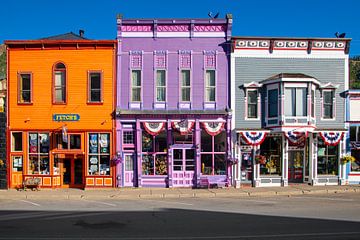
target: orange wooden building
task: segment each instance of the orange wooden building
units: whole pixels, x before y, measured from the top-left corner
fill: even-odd
[[[116,41],[110,40],[88,40],[83,37],[83,31],[80,35],[69,33],[39,40],[13,41],[4,41],[7,46],[8,73],[8,111],[7,132],[8,182],[10,188],[20,187],[25,179],[32,178],[39,178],[41,187],[59,188],[74,187],[80,188],[93,187],[113,187],[115,183],[115,170],[111,163],[114,156],[115,140],[113,115],[115,96],[116,59]]]

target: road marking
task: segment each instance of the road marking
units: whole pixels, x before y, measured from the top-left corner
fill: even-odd
[[[83,201],[91,202],[105,205],[114,207],[118,206],[115,204],[109,203],[98,201],[91,200],[83,199]]]
[[[292,196],[292,198],[296,198],[311,199],[325,200],[334,201],[350,202],[356,201],[354,199],[350,199],[336,198],[319,197],[315,197],[309,196],[310,197],[300,196]]]
[[[31,204],[35,206],[39,206],[41,205],[30,201],[24,200],[19,200],[19,201]]]
[[[171,201],[165,201],[157,200],[145,199],[141,199],[144,201],[158,202],[161,203],[176,204],[189,206],[193,206],[195,204],[181,202]]]

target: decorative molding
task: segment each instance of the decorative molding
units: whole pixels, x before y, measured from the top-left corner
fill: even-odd
[[[194,27],[194,31],[197,32],[222,32],[226,31],[226,27],[223,25],[195,25]]]
[[[191,67],[191,51],[183,50],[179,50],[180,58],[180,68],[185,68],[190,69]]]
[[[258,83],[254,81],[251,82],[243,85],[244,88],[260,88],[264,85],[259,83]]]
[[[323,89],[335,89],[339,88],[339,86],[341,85],[337,84],[336,85],[330,82],[323,85],[319,85],[321,86],[318,88]]]
[[[157,31],[160,32],[188,32],[190,29],[189,25],[158,25],[157,27]]]
[[[125,25],[121,26],[121,31],[124,32],[152,32],[152,25]]]
[[[159,68],[164,69],[167,67],[167,62],[166,51],[155,51],[154,54],[155,60],[154,58],[155,62],[155,68]]]

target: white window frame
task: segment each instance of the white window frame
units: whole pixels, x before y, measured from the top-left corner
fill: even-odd
[[[143,87],[142,89],[143,83],[143,71],[140,69],[131,69],[130,72],[130,103],[141,103],[143,99]],[[133,98],[133,90],[134,86],[133,85],[133,81],[132,77],[133,75],[133,71],[137,71],[140,72],[140,87],[136,86],[136,88],[140,88],[140,100],[138,101],[134,101]]]
[[[179,85],[179,102],[182,103],[191,103],[192,99],[192,73],[191,69],[180,69],[179,74],[179,80],[180,78]],[[182,98],[182,90],[184,87],[182,85],[182,72],[185,71],[189,71],[190,84],[189,87],[185,87],[188,88],[190,88],[190,99],[187,101],[183,101]]]
[[[157,103],[166,103],[168,98],[167,89],[167,71],[166,69],[158,68],[159,69],[155,69],[154,74],[154,87],[155,85],[154,92],[154,102]],[[157,75],[158,71],[162,71],[164,72],[165,80],[165,85],[163,86],[158,86],[157,83]],[[163,101],[159,101],[157,98],[157,89],[159,88],[164,88],[165,90],[165,100]]]
[[[336,119],[336,93],[335,89],[331,88],[327,89],[322,89],[321,94],[321,120],[326,121],[335,121]],[[324,113],[325,115],[324,104],[324,92],[331,92],[333,93],[332,106],[332,118],[325,118]]]
[[[260,100],[261,100],[259,88],[246,88],[245,93],[246,94],[245,99],[245,120],[260,120],[261,115],[261,111]],[[249,104],[248,97],[248,92],[251,91],[256,91],[257,93],[257,103],[256,101],[257,107],[257,116],[255,118],[251,117],[249,117],[248,110],[248,102]]]
[[[204,102],[207,103],[213,103],[217,102],[217,95],[216,91],[217,85],[217,71],[214,69],[205,69],[204,74]],[[215,85],[213,86],[208,86],[207,83],[207,72],[209,71],[214,72],[214,77]],[[208,100],[207,91],[208,89],[212,89],[213,88],[215,92],[215,99],[213,100]]]

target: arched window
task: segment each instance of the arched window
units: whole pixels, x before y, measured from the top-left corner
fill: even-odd
[[[54,88],[53,93],[53,102],[56,103],[66,103],[66,68],[64,64],[62,63],[57,63],[54,67],[54,79],[53,83]]]

